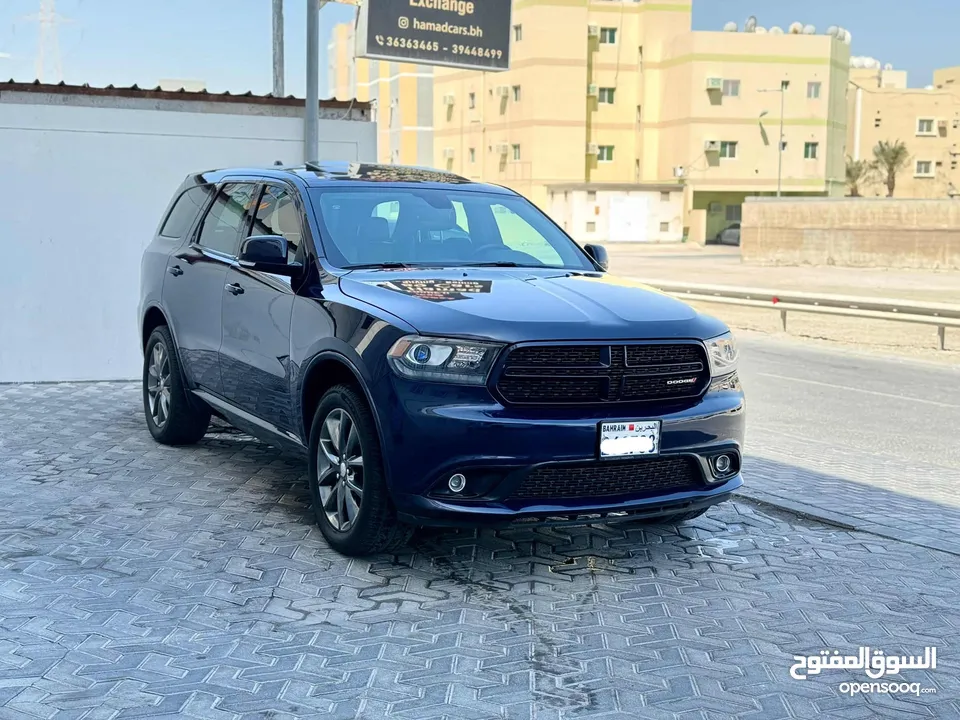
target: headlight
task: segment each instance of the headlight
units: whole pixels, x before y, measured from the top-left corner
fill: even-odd
[[[412,336],[405,336],[396,342],[388,353],[388,359],[395,372],[408,379],[471,385],[481,385],[485,383],[500,346],[494,344],[455,339]]]
[[[705,342],[712,377],[720,377],[737,371],[738,351],[732,334],[728,332]]]

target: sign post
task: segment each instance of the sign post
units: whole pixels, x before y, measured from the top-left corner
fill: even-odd
[[[501,71],[509,69],[511,0],[364,0],[360,5],[356,38],[356,57],[399,62],[407,62],[486,71]]]

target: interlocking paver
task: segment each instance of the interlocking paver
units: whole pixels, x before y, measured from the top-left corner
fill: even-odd
[[[960,574],[954,555],[738,502],[725,504],[680,529],[634,526],[423,532],[398,555],[348,560],[329,550],[311,522],[301,463],[228,428],[219,428],[195,448],[172,449],[155,445],[144,427],[135,383],[0,387],[0,718],[376,718],[510,720],[658,718],[960,717],[960,662],[952,651],[960,639]],[[863,680],[846,672],[799,682],[788,677],[793,655],[864,645],[913,654],[930,644],[940,648],[938,669],[910,671],[908,679],[938,690],[918,697],[840,696],[836,687],[844,680]],[[789,447],[773,446],[747,464],[772,489],[775,476],[823,488],[857,479],[858,458],[826,460],[814,470],[789,465]],[[951,524],[917,521],[932,538]],[[922,499],[908,498],[902,507],[922,508]]]

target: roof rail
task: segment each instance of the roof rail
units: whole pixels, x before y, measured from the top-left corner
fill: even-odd
[[[321,172],[325,169],[316,161],[307,161],[304,163],[305,169],[317,172]]]

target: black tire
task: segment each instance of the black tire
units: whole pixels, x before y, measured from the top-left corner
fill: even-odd
[[[145,418],[150,433],[157,442],[171,446],[196,444],[205,434],[209,425],[211,414],[199,401],[192,401],[183,384],[180,365],[169,329],[164,325],[156,328],[150,336],[145,347],[142,386],[142,390]],[[151,371],[158,345],[166,358],[167,367],[165,388],[167,397],[165,411],[159,416],[154,411],[153,398],[160,394],[156,389],[156,372]],[[158,397],[155,402],[161,403]]]
[[[309,449],[309,483],[312,505],[316,521],[329,545],[343,555],[362,556],[399,549],[409,541],[414,528],[400,523],[386,485],[381,450],[374,419],[366,401],[356,389],[347,385],[337,385],[325,393],[315,411],[311,426]],[[329,419],[341,429],[344,425],[355,428],[355,436],[348,430],[345,442],[358,442],[362,464],[350,467],[346,464],[351,452],[344,446],[339,454],[342,464],[335,466],[329,458],[321,462],[320,455],[322,437],[326,447],[331,447],[330,429],[324,430],[324,423]],[[345,503],[350,499],[358,508],[351,520],[345,504],[342,509],[345,530],[333,523],[341,523],[340,497],[336,491],[345,468],[353,485],[344,479],[342,491]],[[327,501],[325,510],[320,481],[320,472],[325,470],[323,489]],[[355,492],[358,469],[361,473],[359,497]],[[336,515],[332,520],[328,511]],[[354,444],[352,453],[358,450]]]

